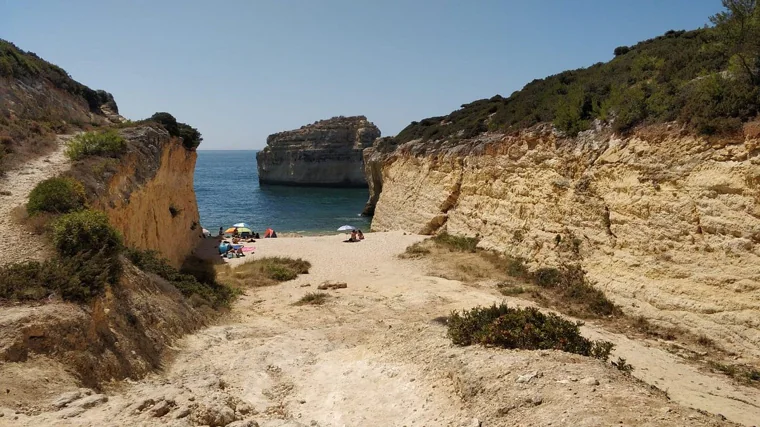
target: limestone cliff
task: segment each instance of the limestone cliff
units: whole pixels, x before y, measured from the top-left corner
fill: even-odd
[[[257,153],[258,174],[260,183],[267,184],[339,187],[366,187],[367,183],[362,166],[362,151],[370,146],[374,140],[380,136],[380,130],[364,116],[345,117],[341,116],[315,123],[296,130],[282,132],[271,135],[267,138],[267,147]]]
[[[376,231],[401,229],[426,235],[444,230],[454,234],[482,237],[481,246],[524,257],[535,266],[579,261],[588,271],[591,279],[627,312],[691,329],[755,360],[760,356],[760,161],[760,136],[755,125],[745,125],[744,134],[733,138],[708,139],[696,137],[671,124],[642,129],[625,138],[599,128],[581,133],[577,138],[563,138],[545,124],[513,135],[489,133],[464,141],[407,142],[391,154],[377,157],[368,169],[372,181],[377,181],[377,167],[383,167],[379,183],[383,192],[370,195],[377,200],[372,227]]]
[[[73,169],[78,178],[83,180],[93,201],[93,206],[106,212],[112,224],[122,233],[127,246],[143,249],[157,250],[175,266],[179,267],[196,246],[202,234],[199,222],[199,215],[193,185],[194,168],[197,156],[196,152],[185,148],[180,139],[171,137],[162,127],[155,125],[146,125],[120,130],[121,135],[128,141],[128,151],[117,162],[112,159],[88,159],[77,163]],[[75,172],[94,168],[103,171],[98,174]]]

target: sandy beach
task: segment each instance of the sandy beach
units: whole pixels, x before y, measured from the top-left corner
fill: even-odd
[[[519,307],[533,304],[525,300],[501,296],[490,281],[467,284],[434,276],[428,260],[398,258],[407,246],[426,238],[401,232],[369,233],[361,243],[344,243],[346,234],[313,237],[262,239],[245,245],[255,247],[255,254],[230,260],[232,267],[265,256],[286,256],[306,259],[313,265],[309,273],[279,285],[247,289],[223,320],[177,342],[175,354],[164,370],[138,382],[119,385],[106,392],[109,400],[71,418],[64,418],[66,411],[19,416],[13,425],[152,425],[155,410],[145,408],[169,408],[170,413],[161,419],[165,425],[181,426],[207,424],[211,420],[231,416],[265,427],[389,425],[408,426],[607,425],[689,426],[725,425],[718,417],[697,411],[704,410],[748,426],[759,418],[760,391],[732,383],[728,377],[703,372],[693,365],[649,342],[628,339],[587,322],[581,333],[591,338],[615,342],[614,357],[623,356],[636,368],[632,378],[597,360],[558,351],[529,351],[453,346],[440,319],[455,310],[504,301]],[[324,291],[330,295],[323,306],[296,306],[292,304],[325,281],[346,282],[347,288]],[[516,381],[522,375],[536,375],[530,382]],[[204,242],[206,250],[218,240],[212,237]]]

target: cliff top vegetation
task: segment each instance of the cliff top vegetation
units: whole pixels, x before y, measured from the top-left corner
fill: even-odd
[[[500,96],[474,101],[447,115],[412,122],[395,137],[397,144],[420,138],[424,140],[467,139],[488,131],[513,132],[541,123],[551,122],[559,130],[570,136],[590,128],[593,121],[598,119],[610,124],[616,132],[625,133],[637,125],[677,121],[699,134],[729,133],[738,130],[743,122],[758,114],[760,79],[760,9],[754,0],[724,0],[725,11],[710,18],[715,26],[692,31],[672,30],[660,36],[631,46],[621,46],[613,50],[615,57],[609,62],[595,64],[587,68],[567,71],[528,83],[524,88],[507,97]]]

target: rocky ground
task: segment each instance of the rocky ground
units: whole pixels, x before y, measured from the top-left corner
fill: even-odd
[[[487,304],[503,299],[488,282],[470,285],[429,275],[427,261],[397,259],[397,254],[422,237],[390,233],[372,233],[360,244],[341,243],[342,236],[259,240],[255,256],[272,255],[300,256],[313,262],[311,273],[277,286],[247,290],[226,319],[176,343],[176,355],[162,371],[138,382],[115,383],[100,392],[80,389],[73,382],[56,382],[55,378],[35,378],[54,384],[46,396],[21,396],[17,403],[0,408],[0,425],[40,426],[45,425],[107,426],[114,425],[352,426],[373,425],[412,426],[663,426],[752,425],[760,419],[760,392],[733,384],[729,378],[705,373],[649,342],[634,341],[587,324],[583,334],[616,342],[615,356],[625,356],[635,368],[631,377],[600,361],[555,351],[520,351],[452,346],[439,319],[454,310]],[[295,302],[326,280],[345,282],[348,287],[330,291],[325,305],[294,306]],[[0,384],[10,394],[14,393],[12,385]],[[528,304],[520,300],[507,298],[511,304]],[[33,360],[26,363],[29,370],[36,365]]]

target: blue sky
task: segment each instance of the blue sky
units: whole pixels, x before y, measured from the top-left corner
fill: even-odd
[[[156,111],[167,111],[199,129],[205,137],[201,149],[258,149],[265,145],[266,135],[337,115],[365,115],[381,128],[383,135],[394,135],[413,120],[448,113],[467,102],[497,94],[507,96],[533,79],[611,59],[614,48],[657,36],[670,29],[694,29],[708,23],[708,17],[721,9],[720,0],[569,0],[493,1],[337,0],[205,1],[183,0],[88,1],[0,0],[0,36],[66,69],[77,80],[93,88],[113,92],[122,114],[131,119],[145,118]]]

